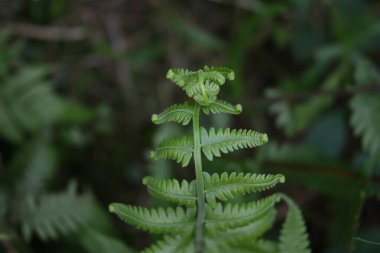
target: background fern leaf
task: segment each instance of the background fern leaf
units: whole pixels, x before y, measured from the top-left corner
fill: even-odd
[[[185,179],[180,183],[177,179],[159,179],[151,177],[145,177],[143,180],[143,184],[147,186],[149,193],[154,196],[162,199],[176,203],[180,205],[185,205],[190,207],[194,207],[196,202],[196,190],[195,181],[188,183]]]
[[[127,223],[133,225],[138,228],[153,233],[183,233],[188,232],[193,230],[195,217],[195,209],[187,209],[186,211],[180,207],[175,208],[177,209],[169,208],[165,209],[163,208],[151,209],[115,203],[109,206],[109,210],[119,216],[119,218],[123,220]]]
[[[218,231],[224,231],[231,228],[235,228],[247,225],[261,218],[268,212],[273,209],[275,203],[281,199],[280,195],[275,194],[261,200],[247,203],[239,204],[227,204],[224,208],[219,202],[215,209],[208,205],[206,205],[205,218],[205,226],[207,230],[211,233]]]
[[[232,151],[244,148],[248,148],[256,147],[265,143],[269,140],[266,134],[256,132],[251,130],[241,129],[237,130],[235,129],[231,130],[228,128],[224,130],[219,128],[217,131],[212,127],[208,132],[205,128],[201,128],[201,140],[202,150],[205,156],[212,162],[214,156],[219,157],[221,156],[221,152],[224,153],[232,152]]]
[[[161,124],[167,122],[175,122],[179,124],[186,125],[190,122],[193,116],[193,109],[194,111],[193,105],[189,105],[191,104],[185,102],[185,103],[173,105],[163,111],[162,113],[158,114],[153,114],[152,117],[152,122],[156,124]]]
[[[223,201],[227,201],[232,199],[240,195],[244,195],[253,192],[262,191],[274,187],[276,184],[285,182],[285,178],[282,174],[274,175],[270,175],[245,173],[238,173],[234,172],[229,175],[226,171],[220,175],[216,173],[211,175],[206,172],[203,173],[205,188],[205,193],[207,201],[210,205],[215,206],[217,202],[217,199]]]
[[[60,235],[64,235],[77,230],[80,226],[85,224],[90,220],[92,216],[91,212],[92,208],[92,198],[88,195],[78,196],[76,193],[76,186],[73,182],[69,186],[66,192],[55,194],[49,194],[43,195],[39,198],[30,197],[20,208],[19,215],[21,222],[21,227],[24,238],[28,240],[30,239],[33,233],[36,233],[41,240],[55,239]]]
[[[188,239],[190,238],[185,238],[181,236],[166,236],[161,240],[160,240],[148,248],[141,252],[144,253],[193,253],[194,251],[194,246],[193,241]]]
[[[351,123],[356,135],[360,135],[362,138],[362,145],[371,155],[379,157],[380,155],[380,118],[378,117],[380,110],[380,101],[378,97],[379,96],[362,95],[358,96],[355,96],[351,101],[350,105],[352,110]]]
[[[151,152],[151,158],[156,159],[169,159],[174,160],[179,163],[184,167],[188,165],[192,156],[193,152],[193,138],[190,136],[181,136],[183,137],[168,138],[163,140],[158,146],[156,150]]]
[[[236,115],[241,113],[242,112],[242,108],[241,104],[233,105],[227,102],[221,100],[217,100],[211,103],[207,106],[202,107],[203,112],[207,115],[211,114],[210,113],[214,114],[221,113],[235,114]]]
[[[291,199],[284,195],[283,194],[283,198],[287,203],[289,207],[288,213],[285,221],[281,229],[280,236],[280,241],[279,248],[278,252],[283,253],[309,253],[311,252],[309,248],[309,242],[304,221],[301,212],[295,203]]]

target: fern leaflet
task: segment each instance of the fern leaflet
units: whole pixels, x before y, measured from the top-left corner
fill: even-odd
[[[242,112],[242,108],[241,104],[233,105],[227,102],[221,100],[217,100],[207,105],[209,106],[202,107],[203,112],[207,115],[211,114],[210,113],[214,114],[221,113],[235,114],[236,115],[241,113]]]
[[[153,114],[152,117],[152,122],[156,124],[161,124],[167,122],[174,122],[179,124],[186,125],[191,121],[193,114],[193,110],[194,110],[193,106],[185,102],[186,103],[180,104],[176,104],[171,106],[163,111],[162,113],[158,114]]]
[[[55,239],[60,235],[66,234],[77,230],[82,225],[91,219],[91,212],[92,202],[90,196],[87,195],[81,196],[76,195],[76,188],[75,184],[70,184],[66,192],[55,194],[49,194],[43,195],[39,198],[28,198],[26,202],[20,207],[19,214],[21,221],[21,227],[24,238],[28,240],[31,239],[32,234],[36,233],[41,240]]]
[[[256,174],[246,173],[248,174],[232,172],[229,176],[227,172],[222,173],[220,176],[216,173],[211,175],[206,172],[203,173],[205,188],[205,193],[207,201],[210,205],[215,206],[217,202],[216,200],[227,201],[233,199],[237,196],[242,195],[253,192],[262,191],[269,189],[273,187],[278,183],[283,183],[285,180],[284,176],[280,174],[276,175],[270,175]]]
[[[163,140],[158,146],[156,150],[151,152],[151,158],[156,159],[169,159],[174,160],[178,163],[180,163],[183,167],[187,166],[190,161],[192,157],[193,149],[193,140],[191,136],[182,136],[184,137],[168,138]]]
[[[189,239],[191,238],[185,238],[181,236],[166,236],[161,240],[160,240],[148,248],[141,252],[144,253],[179,253],[177,252],[186,253],[193,253],[194,251],[194,247],[190,240]]]
[[[223,129],[218,129],[217,132],[214,128],[210,128],[209,133],[205,128],[201,128],[201,136],[202,150],[205,156],[212,162],[214,156],[219,157],[221,156],[221,152],[226,153],[236,150],[250,147],[250,148],[259,146],[267,142],[268,138],[266,134],[256,132],[251,130],[241,129],[237,130],[235,129],[231,130],[228,128],[223,131]]]
[[[180,205],[185,205],[190,207],[194,207],[196,202],[196,194],[195,181],[188,183],[185,179],[181,183],[175,179],[159,179],[151,177],[145,177],[143,180],[143,184],[147,186],[149,193],[154,196],[162,199],[176,203]]]
[[[188,232],[193,230],[195,217],[195,209],[187,209],[186,211],[180,207],[175,208],[177,209],[169,208],[165,209],[163,208],[151,209],[115,203],[110,205],[109,210],[119,216],[123,220],[128,223],[140,229],[154,233],[175,233]]]
[[[273,208],[276,202],[280,201],[280,195],[276,194],[258,201],[240,204],[232,204],[228,203],[224,208],[220,203],[214,208],[206,204],[205,221],[205,226],[208,231],[212,233],[214,231],[224,231],[231,228],[235,228],[247,225],[252,222],[256,221],[262,217]]]

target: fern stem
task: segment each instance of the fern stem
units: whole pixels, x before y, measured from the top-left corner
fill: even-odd
[[[194,159],[196,179],[197,193],[197,217],[195,231],[195,253],[203,253],[203,234],[204,212],[205,201],[204,196],[204,185],[202,171],[201,147],[200,138],[200,128],[199,124],[200,106],[198,103],[195,103],[194,109],[193,124],[194,151]]]

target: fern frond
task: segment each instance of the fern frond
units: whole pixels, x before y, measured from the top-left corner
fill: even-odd
[[[211,233],[215,231],[224,231],[231,228],[235,228],[247,225],[252,222],[256,221],[262,217],[273,208],[275,203],[281,199],[280,195],[275,194],[261,200],[247,203],[239,204],[227,204],[224,208],[220,203],[214,208],[206,204],[205,217],[205,226],[207,230]]]
[[[249,253],[253,252],[258,253],[271,253],[278,252],[278,245],[276,242],[267,240],[259,239],[261,240],[247,240],[243,241],[237,245],[233,245],[233,249],[237,248],[237,250],[233,252],[241,253]]]
[[[278,252],[283,253],[309,253],[311,252],[309,248],[309,242],[304,221],[301,212],[295,203],[287,196],[283,195],[283,198],[287,203],[289,207],[288,213],[285,221],[281,229],[280,236],[280,241],[279,248]]]
[[[205,156],[212,162],[214,156],[219,157],[221,156],[221,152],[224,153],[232,152],[232,151],[244,148],[248,148],[256,147],[265,143],[268,141],[267,135],[263,133],[259,133],[251,130],[241,129],[237,130],[235,129],[231,130],[228,128],[224,130],[219,128],[217,131],[213,128],[209,129],[209,133],[205,128],[201,128],[201,142],[202,150]]]
[[[233,70],[229,68],[225,67],[211,67],[205,66],[204,68],[204,72],[213,71],[215,71],[219,73],[225,77],[225,78],[229,80],[233,80],[235,79],[235,75]]]
[[[179,124],[186,125],[190,122],[193,116],[193,112],[194,110],[193,105],[189,105],[191,104],[185,102],[185,103],[173,105],[163,111],[162,113],[158,114],[153,114],[152,117],[152,122],[156,124],[161,124],[167,122],[174,122]]]
[[[205,195],[208,202],[211,206],[215,206],[217,202],[217,199],[221,201],[227,201],[232,199],[240,195],[244,195],[252,192],[263,191],[273,187],[277,184],[285,182],[285,177],[280,174],[274,175],[270,175],[245,173],[238,173],[234,172],[229,175],[226,171],[220,175],[216,173],[211,175],[206,172],[203,172],[204,181],[205,189]]]
[[[378,115],[380,110],[380,101],[379,96],[369,96],[359,95],[361,96],[356,96],[351,100],[350,105],[352,111],[351,122],[356,135],[361,136],[363,148],[368,151],[371,155],[379,157],[380,155],[380,119]]]
[[[193,152],[193,138],[190,136],[181,136],[183,137],[170,138],[164,139],[158,146],[156,150],[151,152],[151,158],[156,159],[169,159],[174,160],[179,163],[184,167],[188,165],[192,156]]]
[[[266,213],[259,219],[245,226],[240,227],[226,230],[222,233],[216,233],[217,238],[230,242],[238,242],[246,240],[251,240],[259,237],[263,235],[267,231],[271,228],[275,220],[276,212],[274,208]]]
[[[180,205],[185,205],[190,207],[194,207],[196,202],[196,190],[195,181],[188,183],[185,179],[180,183],[177,179],[159,179],[151,177],[145,177],[143,180],[143,184],[147,186],[149,193],[154,196],[162,199],[176,203]]]
[[[60,235],[65,235],[71,232],[77,231],[80,227],[88,222],[92,217],[92,198],[88,195],[78,196],[76,193],[76,188],[75,184],[70,184],[66,192],[55,194],[50,194],[44,195],[39,198],[30,198],[20,207],[19,214],[21,222],[21,228],[23,235],[26,240],[30,239],[33,233],[36,233],[41,240],[55,239]]]
[[[192,78],[196,79],[198,75],[197,74],[196,72],[190,71],[186,69],[176,68],[171,68],[167,73],[166,77],[174,83],[181,87],[183,87],[189,80],[187,79]]]
[[[198,78],[194,79],[195,78],[190,78],[186,81],[188,82],[182,88],[186,93],[188,96],[192,98],[201,105],[206,106],[215,101],[220,90],[219,84],[213,81],[207,80],[199,80]]]
[[[142,251],[142,253],[193,253],[194,251],[194,245],[191,240],[188,239],[190,238],[185,238],[181,236],[166,236],[161,240],[160,240],[148,248]]]
[[[152,233],[179,233],[192,231],[194,226],[195,214],[195,209],[187,209],[186,211],[180,207],[175,208],[177,209],[169,208],[165,209],[163,208],[151,209],[115,203],[114,203],[109,206],[109,211],[114,213],[127,223],[136,227],[143,230],[148,231]]]
[[[242,108],[241,104],[233,105],[227,102],[221,100],[217,100],[211,103],[207,106],[202,107],[203,112],[207,115],[211,114],[210,113],[214,114],[221,113],[235,114],[236,115],[241,113],[242,112]]]

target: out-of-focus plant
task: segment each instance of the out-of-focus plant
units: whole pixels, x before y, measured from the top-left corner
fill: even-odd
[[[49,75],[49,68],[42,66],[36,67],[18,66],[19,57],[22,43],[17,42],[11,44],[9,50],[3,49],[9,47],[10,33],[0,33],[0,135],[2,143],[14,148],[12,153],[8,151],[9,157],[2,155],[5,150],[1,149],[0,164],[0,240],[12,242],[14,248],[25,247],[35,236],[43,241],[63,239],[69,235],[77,235],[76,243],[90,252],[104,252],[99,250],[106,247],[111,250],[115,247],[115,252],[131,252],[128,248],[115,237],[112,225],[89,190],[84,190],[81,194],[75,182],[71,181],[64,191],[52,190],[51,184],[59,172],[60,153],[56,143],[61,137],[65,135],[66,127],[76,126],[91,121],[93,112],[84,106],[64,98],[54,91],[53,83]],[[72,144],[72,140],[62,139],[67,142]],[[87,242],[92,241],[93,245]]]

